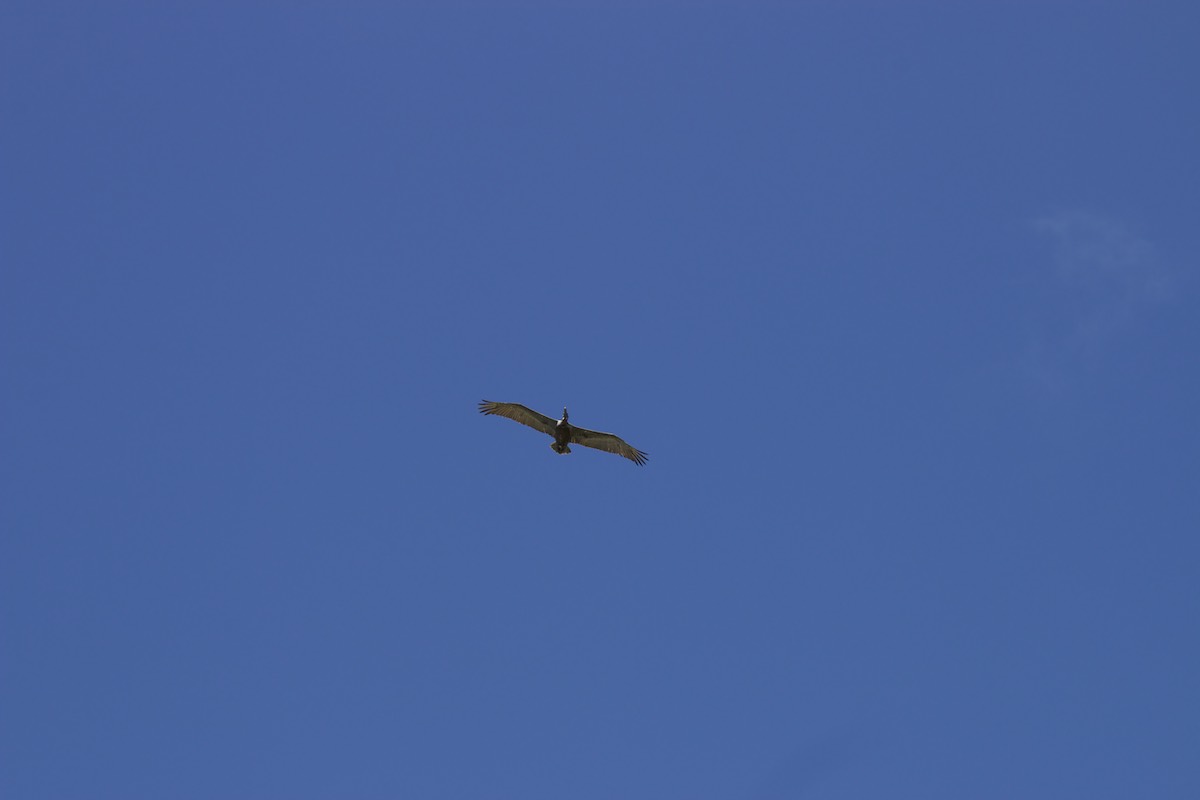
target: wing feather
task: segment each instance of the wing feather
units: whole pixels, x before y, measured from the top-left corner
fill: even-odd
[[[622,456],[632,461],[640,466],[646,463],[648,456],[645,452],[638,450],[627,443],[621,438],[609,433],[598,432],[571,425],[571,443],[574,443]]]
[[[479,412],[486,415],[498,415],[515,421],[549,435],[553,436],[557,421],[519,404],[513,403],[500,403],[485,400],[479,403]]]

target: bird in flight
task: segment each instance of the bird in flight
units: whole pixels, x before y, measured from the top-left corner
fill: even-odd
[[[484,415],[498,415],[518,422],[553,437],[554,441],[550,446],[556,453],[567,454],[571,452],[569,444],[578,444],[622,456],[641,466],[647,462],[647,454],[631,446],[619,437],[609,433],[597,432],[569,424],[567,408],[563,409],[562,419],[557,421],[519,404],[481,401],[478,409]]]

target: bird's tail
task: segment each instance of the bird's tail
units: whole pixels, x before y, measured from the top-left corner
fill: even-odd
[[[549,445],[556,453],[563,454],[569,454],[571,451],[568,445],[565,444],[561,445],[557,442],[553,442]]]

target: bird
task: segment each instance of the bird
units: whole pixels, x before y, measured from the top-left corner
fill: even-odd
[[[554,441],[550,446],[556,453],[567,454],[571,452],[569,444],[577,444],[623,456],[640,466],[646,463],[648,455],[613,434],[594,431],[569,424],[567,407],[563,408],[562,418],[557,421],[520,404],[495,402],[484,400],[479,403],[479,412],[486,415],[498,415],[518,422],[553,437]]]

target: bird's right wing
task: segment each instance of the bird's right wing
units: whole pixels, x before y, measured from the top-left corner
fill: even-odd
[[[497,415],[510,419],[547,434],[553,436],[555,431],[556,421],[522,405],[514,403],[502,403],[487,401],[482,401],[479,405],[479,412],[486,415]]]

